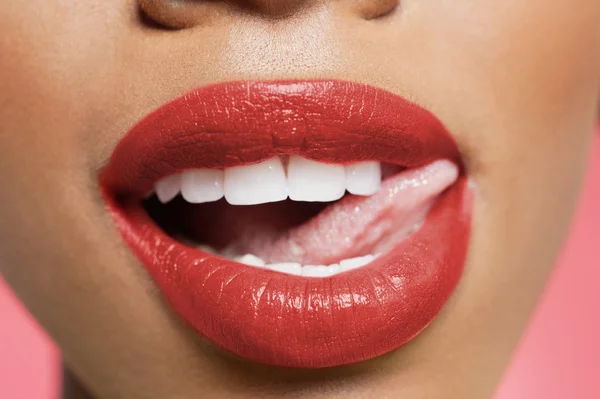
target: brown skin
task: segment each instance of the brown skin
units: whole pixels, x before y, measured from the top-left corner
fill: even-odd
[[[140,0],[152,19],[176,29],[168,30],[141,22],[136,1],[5,0],[0,5],[0,187],[4,187],[0,212],[0,272],[61,348],[67,365],[97,399],[174,398],[403,398],[490,398],[555,260],[573,210],[600,101],[600,2],[594,0],[549,1],[545,0],[404,0],[392,14],[387,0],[290,1],[258,0],[241,2]],[[128,128],[152,109],[193,88],[220,80],[331,77],[368,83],[401,94],[429,108],[444,121],[460,145],[475,191],[474,229],[465,275],[454,296],[435,322],[415,340],[391,354],[360,365],[321,371],[282,370],[251,364],[225,356],[199,340],[171,313],[142,267],[120,240],[99,194],[96,175]]]

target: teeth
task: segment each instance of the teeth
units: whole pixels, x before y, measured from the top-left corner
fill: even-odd
[[[178,194],[180,190],[181,186],[181,176],[178,174],[169,176],[158,181],[155,186],[155,190],[158,198],[163,204],[168,202],[175,198]]]
[[[351,270],[359,268],[368,264],[379,256],[368,255],[350,259],[343,260],[338,264],[333,264],[328,266],[322,265],[306,265],[304,266],[299,263],[292,262],[288,262],[269,264],[265,264],[264,260],[252,254],[245,254],[247,255],[235,257],[234,261],[247,265],[262,268],[292,275],[308,277],[328,277]],[[207,246],[197,247],[213,254],[217,251]],[[225,256],[221,252],[220,256]]]
[[[285,200],[288,195],[285,172],[280,157],[276,157],[261,163],[252,165],[225,168],[224,196],[227,202],[233,205],[252,205]]]
[[[223,250],[219,250],[207,245],[197,245],[196,248],[217,256],[225,257],[246,265],[267,269],[287,274],[308,277],[327,277],[365,266],[378,258],[381,254],[362,256],[343,260],[338,264],[333,264],[328,266],[322,265],[306,265],[304,266],[299,263],[291,262],[287,262],[268,264],[261,258],[252,254],[246,254],[242,256],[231,256],[231,254],[226,254]]]
[[[302,266],[298,263],[293,263],[289,262],[291,263],[284,263],[270,264],[266,265],[266,268],[272,270],[293,275],[302,275]]]
[[[369,161],[348,165],[345,167],[346,177],[346,188],[349,193],[357,195],[362,195],[366,196],[375,194],[379,190],[381,183],[381,166],[379,162]]]
[[[334,201],[340,199],[344,194],[346,187],[346,179],[344,165],[326,164],[306,159],[297,155],[292,155],[289,160],[288,169],[288,182],[290,199],[295,201],[326,202]]]
[[[341,271],[346,271],[358,268],[363,266],[369,263],[376,258],[372,255],[367,255],[365,256],[342,260],[340,264]]]
[[[220,199],[224,196],[224,171],[216,169],[200,169],[186,171],[182,174],[181,181],[181,190],[183,198],[188,202],[193,203],[200,203],[216,201]]]
[[[328,164],[307,159],[297,155],[290,155],[287,167],[287,174],[281,159],[276,157],[258,164],[226,168],[224,171],[219,169],[198,169],[190,170],[164,178],[156,183],[153,191],[149,191],[147,197],[155,191],[161,203],[168,203],[180,193],[188,203],[201,203],[217,201],[224,197],[231,205],[253,205],[272,202],[282,201],[289,197],[293,201],[322,202],[330,202],[340,199],[346,191],[355,195],[369,196],[375,194],[380,188],[382,176],[381,163],[374,161],[361,162],[344,166],[337,164]]]
[[[237,262],[245,264],[251,266],[265,266],[265,261],[260,258],[254,255],[250,254],[246,254],[245,256],[239,257],[235,259]]]
[[[317,266],[313,265],[309,265],[302,267],[302,276],[309,277],[325,277],[330,276],[332,275],[332,271],[331,269],[330,271],[328,266],[320,265]]]

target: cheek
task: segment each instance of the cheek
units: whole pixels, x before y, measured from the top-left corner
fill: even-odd
[[[440,0],[428,7],[423,6],[422,17],[414,20],[417,25],[413,27],[416,35],[423,38],[414,51],[415,58],[429,59],[430,63],[422,62],[433,85],[437,82],[446,82],[444,92],[451,95],[439,94],[440,104],[449,104],[459,98],[476,113],[516,115],[527,109],[528,118],[546,119],[551,115],[568,115],[582,106],[588,108],[597,91],[600,74],[600,3],[588,0],[575,0],[567,2],[553,2],[552,6],[541,0],[522,0],[462,2]]]
[[[499,184],[493,177],[500,179],[512,189],[514,182],[527,181],[536,187],[545,182],[557,189],[570,187],[575,172],[579,171],[596,115],[600,82],[600,2],[588,0],[549,3],[541,0],[522,0],[463,2],[440,0],[414,9],[420,18],[406,19],[413,33],[422,39],[409,48],[410,58],[416,60],[424,77],[419,88],[431,109],[458,135],[473,177]]]
[[[549,2],[540,0],[472,1],[441,1],[417,4],[413,12],[422,18],[406,19],[418,41],[406,50],[422,69],[413,78],[415,90],[458,137],[476,188],[474,227],[467,270],[456,298],[456,308],[473,320],[468,330],[455,329],[465,337],[462,348],[472,348],[481,343],[483,352],[509,353],[551,268],[568,224],[579,186],[596,117],[600,84],[600,2],[579,0]]]
[[[405,1],[403,17],[387,27],[384,35],[378,35],[374,42],[393,43],[394,51],[382,46],[372,59],[379,76],[389,76],[392,82],[399,82],[399,90],[414,93],[417,100],[439,116],[457,137],[468,162],[472,177],[481,177],[496,173],[507,180],[522,172],[509,165],[509,161],[532,164],[529,176],[536,177],[534,171],[545,163],[567,165],[558,175],[572,180],[568,165],[581,163],[597,110],[600,76],[600,4],[593,0],[554,1],[551,6],[545,0],[467,1],[443,0],[424,2]]]
[[[2,136],[0,139],[14,142],[21,141],[42,143],[51,139],[68,139],[65,131],[73,122],[99,110],[101,95],[116,87],[114,76],[118,76],[117,61],[125,51],[127,40],[126,30],[131,21],[131,5],[123,5],[119,0],[108,0],[92,7],[88,4],[59,1],[32,0],[16,6],[0,5],[0,24],[2,31],[0,38],[0,86],[0,101],[7,106],[0,108],[2,120],[8,122],[0,126],[2,130],[14,130],[11,137]],[[21,133],[32,125],[38,126],[28,134]],[[5,147],[8,156],[14,153]],[[11,8],[3,13],[5,7]]]
[[[26,244],[46,239],[37,236],[44,226],[52,225],[59,236],[67,229],[59,222],[54,222],[59,211],[72,201],[75,189],[90,186],[86,176],[79,172],[90,169],[80,143],[90,115],[101,109],[102,90],[113,85],[114,59],[118,54],[117,42],[112,35],[123,31],[125,24],[125,7],[116,5],[123,2],[111,0],[94,7],[88,4],[57,1],[35,0],[21,3],[0,4],[0,55],[0,151],[0,186],[10,188],[4,190],[0,218],[0,265],[3,273],[19,275],[17,256],[11,262],[7,258],[18,251],[27,252]]]

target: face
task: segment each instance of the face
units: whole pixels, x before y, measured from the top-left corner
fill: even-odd
[[[593,0],[570,0],[549,5],[544,0],[472,1],[340,1],[336,2],[270,1],[232,2],[105,1],[96,3],[34,0],[3,2],[0,6],[0,185],[4,187],[0,217],[0,272],[60,347],[66,364],[97,398],[168,397],[242,398],[261,397],[325,397],[482,398],[491,396],[553,263],[566,230],[578,191],[600,100],[600,3]],[[393,98],[372,110],[383,117],[407,104],[399,96],[430,111],[445,127],[436,139],[448,134],[456,145],[467,189],[473,199],[469,220],[470,232],[450,229],[446,241],[455,233],[469,238],[461,279],[452,286],[428,328],[400,345],[376,353],[366,362],[338,362],[325,369],[291,368],[258,364],[249,356],[218,343],[180,310],[186,300],[165,292],[166,283],[147,269],[115,225],[100,185],[106,165],[119,180],[119,168],[109,161],[118,144],[138,121],[167,102],[197,88],[207,97],[205,85],[236,81],[272,81],[281,79],[342,81],[367,84],[373,95]],[[386,340],[375,333],[363,341],[375,346]],[[144,158],[144,152],[138,148],[129,157]],[[138,144],[149,131],[137,129]],[[201,144],[197,151],[210,151],[210,144]],[[212,304],[217,315],[229,311]],[[232,86],[217,86],[219,96]],[[402,331],[404,319],[391,326]],[[207,312],[201,303],[193,311]],[[267,351],[276,345],[266,340]],[[228,150],[236,157],[236,144]],[[301,88],[299,96],[310,98]]]

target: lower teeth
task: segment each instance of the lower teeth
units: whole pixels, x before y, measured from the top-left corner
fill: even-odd
[[[262,268],[282,273],[307,277],[327,277],[365,266],[374,260],[380,255],[367,255],[343,260],[338,263],[330,265],[302,265],[299,263],[290,262],[266,264],[264,260],[252,254],[248,254],[241,256],[237,256],[232,259],[235,261],[250,266]],[[197,248],[209,253],[222,256],[225,254],[220,254],[213,248],[206,246],[200,246]]]

